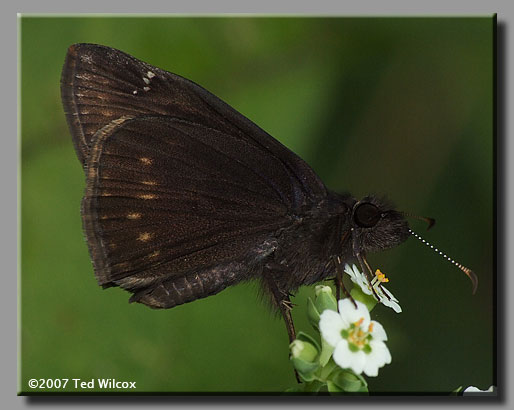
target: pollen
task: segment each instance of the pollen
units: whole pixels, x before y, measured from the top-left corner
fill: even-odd
[[[153,162],[151,158],[145,157],[141,157],[139,158],[142,163],[146,165],[151,165],[152,163]]]
[[[355,326],[361,326],[364,320],[364,318],[362,317],[357,321],[355,322]]]
[[[134,213],[130,213],[127,215],[127,219],[136,220],[136,219],[140,219],[141,217],[141,213],[133,212]]]
[[[389,282],[389,280],[378,268],[375,273],[376,277],[378,280],[379,281],[385,283]]]
[[[150,240],[152,236],[152,234],[148,232],[143,232],[145,233],[141,233],[137,239],[138,240],[144,242],[146,242]]]
[[[137,197],[140,199],[148,200],[151,199],[156,199],[157,197],[157,195],[151,194],[142,194]]]
[[[372,333],[373,331],[373,322],[371,322],[368,327],[368,333]]]

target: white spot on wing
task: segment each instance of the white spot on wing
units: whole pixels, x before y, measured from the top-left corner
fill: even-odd
[[[138,93],[137,90],[134,90],[133,93],[135,95]]]
[[[146,84],[150,84],[150,80],[148,78],[144,77],[143,78],[143,79]]]
[[[76,74],[75,77],[79,79],[86,80],[90,80],[90,75],[86,74]]]
[[[146,92],[150,90],[150,87],[145,87],[142,89]]]
[[[147,73],[148,78],[150,79],[156,76],[155,75],[153,72],[149,71]]]
[[[92,59],[90,55],[84,54],[80,56],[80,60],[84,63],[86,64],[90,64],[92,63]]]

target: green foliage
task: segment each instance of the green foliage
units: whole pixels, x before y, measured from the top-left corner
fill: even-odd
[[[292,363],[302,382],[299,386],[295,386],[287,390],[288,393],[298,392],[309,393],[327,392],[331,394],[357,393],[368,394],[367,382],[361,375],[357,375],[353,371],[339,368],[332,358],[334,348],[327,343],[319,333],[319,324],[310,322],[321,342],[321,347],[316,339],[302,331],[298,332],[296,340],[290,346],[291,353],[290,358]],[[309,298],[310,306],[318,306],[320,313],[337,305],[330,286],[316,286],[314,302]],[[307,308],[307,314],[310,320],[312,315]]]
[[[370,379],[370,392],[446,392],[460,384],[491,385],[493,380],[493,253],[492,20],[487,18],[396,19],[284,18],[162,18],[44,17],[21,17],[20,24],[21,269],[20,294],[21,343],[20,390],[27,391],[28,378],[74,377],[84,379],[103,377],[138,381],[138,392],[280,392],[294,383],[284,326],[257,299],[254,285],[242,284],[209,298],[166,311],[155,311],[127,301],[129,294],[119,289],[101,289],[96,283],[81,228],[79,209],[85,178],[75,155],[60,102],[60,72],[68,46],[77,42],[93,42],[119,48],[155,65],[192,79],[221,97],[305,159],[332,190],[348,191],[359,198],[371,192],[388,194],[402,210],[435,217],[438,222],[426,237],[479,275],[478,294],[472,298],[466,277],[412,240],[398,248],[370,258],[370,262],[382,266],[395,285],[390,288],[403,304],[402,319],[380,307],[380,320],[396,344],[390,350],[403,352],[384,371],[379,387]],[[305,298],[313,291],[300,289],[293,312],[298,329],[308,326]],[[328,357],[322,341],[320,362]],[[411,377],[413,363],[422,370]],[[474,343],[461,344],[463,334]],[[411,221],[418,231],[424,228]]]
[[[370,311],[376,306],[377,302],[377,300],[372,296],[374,295],[367,295],[362,291],[360,287],[356,286],[355,286],[351,289],[350,293],[353,298],[365,304],[368,310]]]

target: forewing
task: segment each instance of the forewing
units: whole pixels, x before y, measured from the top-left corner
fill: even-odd
[[[269,250],[262,244],[281,229],[292,224],[289,207],[292,194],[274,181],[291,178],[281,161],[264,150],[242,140],[202,125],[166,117],[122,117],[99,131],[94,135],[87,167],[87,185],[83,205],[83,220],[97,279],[101,285],[130,284],[125,286],[134,292],[144,289],[150,289],[172,279],[196,272],[200,277],[210,269],[234,262],[248,262],[237,269],[235,281],[244,279],[253,264]]]
[[[104,286],[120,286],[133,292],[133,299],[154,307],[169,307],[212,294],[252,274],[259,261],[274,251],[280,230],[292,225],[303,209],[315,206],[328,195],[325,186],[306,163],[260,128],[222,101],[193,82],[150,65],[113,48],[88,44],[76,44],[69,48],[62,74],[61,87],[63,104],[77,153],[86,173],[87,187],[83,203],[83,222],[97,279]]]
[[[295,191],[294,206],[300,206],[326,196],[326,189],[322,182],[305,162],[252,122],[215,96],[191,81],[143,62],[123,52],[104,46],[89,44],[75,44],[69,48],[62,73],[61,86],[62,99],[67,119],[73,138],[78,157],[85,167],[90,152],[92,137],[98,130],[123,116],[163,115],[178,118],[217,130],[265,151],[281,161],[294,181],[292,187]]]

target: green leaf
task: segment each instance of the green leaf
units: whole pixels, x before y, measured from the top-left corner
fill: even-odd
[[[307,381],[311,381],[315,379],[314,373],[319,369],[319,362],[309,362],[304,360],[300,358],[291,358],[291,362],[303,380]]]
[[[310,323],[317,331],[319,327],[320,314],[314,304],[311,298],[308,298],[307,303],[307,316]]]
[[[361,382],[366,388],[366,392],[367,390],[368,384],[367,382],[362,375],[358,374],[354,374],[356,373],[353,374],[362,381]]]
[[[331,375],[331,381],[344,391],[349,392],[360,392],[364,388],[368,389],[364,380],[363,384],[363,379],[354,373],[348,370],[342,370],[335,372]]]
[[[355,393],[364,393],[369,394],[369,391],[367,386],[362,386],[361,389],[360,389]]]
[[[377,301],[373,295],[366,295],[366,294],[362,292],[361,288],[359,286],[355,286],[351,289],[350,293],[353,298],[365,304],[370,313],[377,303]]]
[[[332,358],[330,358],[330,359],[325,366],[323,366],[320,372],[320,378],[324,380],[330,379],[330,374],[334,371],[336,371],[340,369],[338,365],[336,364]]]
[[[343,390],[337,385],[331,381],[327,381],[326,384],[329,392],[332,393],[344,393],[344,390]]]
[[[316,393],[320,391],[320,389],[324,387],[326,385],[325,383],[318,380],[314,380],[314,381],[305,384],[304,392]]]
[[[463,391],[463,386],[461,385],[450,393],[451,396],[458,395],[456,396],[462,395]]]
[[[306,383],[300,383],[296,385],[285,390],[284,393],[295,393],[304,392],[305,390]]]
[[[335,348],[330,345],[321,337],[321,351],[320,355],[319,360],[321,366],[325,366],[329,361]]]

